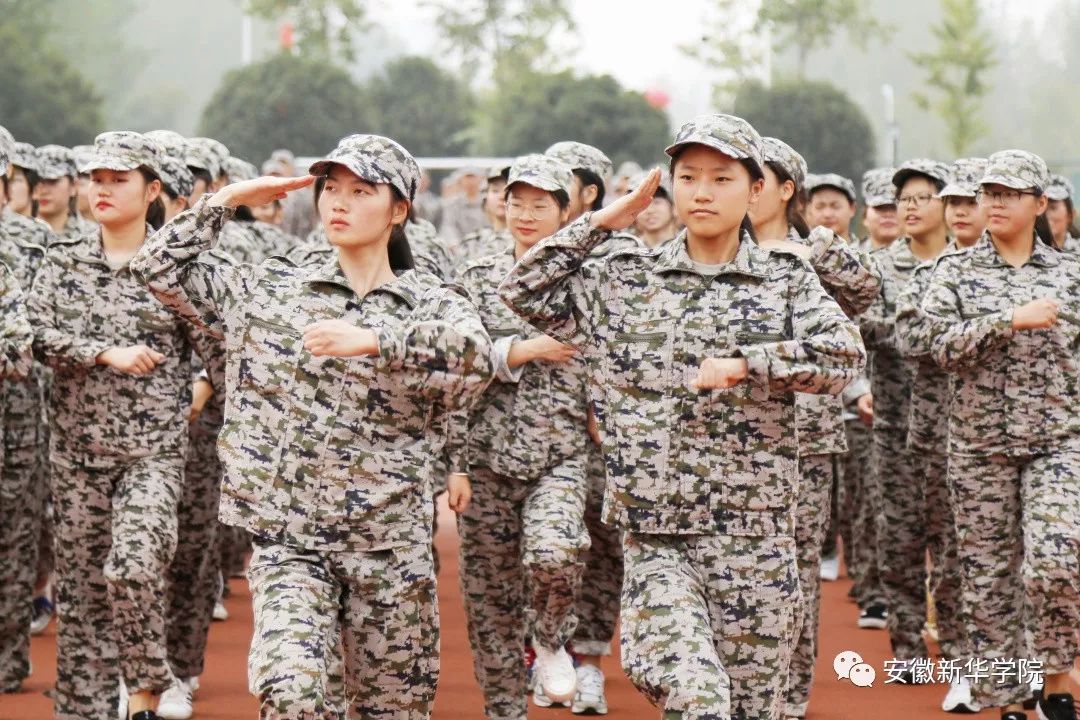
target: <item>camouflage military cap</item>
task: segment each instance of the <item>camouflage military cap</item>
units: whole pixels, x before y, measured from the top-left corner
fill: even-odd
[[[181,135],[175,131],[162,129],[148,132],[144,134],[161,145],[165,152],[176,157],[183,157],[187,146],[187,140]]]
[[[161,160],[165,153],[159,144],[140,133],[128,131],[112,131],[99,134],[95,139],[92,155],[84,166],[86,173],[98,169],[105,169],[119,171],[130,171],[144,166],[160,178],[161,172]]]
[[[221,172],[221,164],[216,158],[215,154],[207,147],[199,143],[189,141],[185,143],[184,154],[184,161],[187,166],[208,172],[212,178],[217,178]]]
[[[274,175],[279,176],[289,176],[290,172],[288,167],[283,161],[274,158],[270,158],[263,163],[261,167],[262,174],[268,176]]]
[[[569,195],[573,186],[573,177],[571,168],[561,160],[547,155],[532,154],[518,157],[510,167],[507,183],[507,190],[514,184],[520,182],[546,191],[553,192],[561,190]]]
[[[239,158],[230,156],[226,158],[223,164],[223,171],[228,177],[231,183],[254,179],[259,176],[259,170],[252,164]]]
[[[1051,174],[1048,185],[1045,190],[1045,194],[1049,199],[1058,201],[1067,199],[1071,200],[1074,195],[1074,187],[1071,181],[1063,175]]]
[[[673,144],[667,147],[665,153],[673,157],[679,149],[690,144],[701,144],[712,148],[730,157],[749,160],[756,168],[758,177],[763,177],[763,141],[757,131],[745,120],[736,116],[720,114],[700,115],[684,124],[677,133]]]
[[[222,143],[212,138],[202,137],[195,137],[188,140],[188,145],[194,145],[201,148],[208,154],[210,159],[217,166],[217,172],[212,174],[216,177],[224,171],[223,164],[230,155],[228,148]]]
[[[15,141],[10,132],[2,126],[0,126],[0,176],[6,175],[14,152]]]
[[[311,175],[327,175],[332,164],[341,164],[362,179],[374,183],[389,184],[411,202],[414,198],[421,176],[420,168],[411,154],[402,146],[392,139],[377,135],[357,134],[342,139],[334,150],[324,159],[313,163],[308,170]]]
[[[485,180],[489,183],[495,180],[501,179],[505,181],[508,176],[509,168],[511,166],[505,165],[496,165],[489,167],[485,175]]]
[[[166,153],[161,160],[161,171],[160,178],[163,184],[177,196],[189,197],[194,189],[195,179],[184,160],[174,155]]]
[[[1019,190],[1034,188],[1041,192],[1048,188],[1050,181],[1049,172],[1045,162],[1039,155],[1018,149],[1011,149],[995,153],[989,157],[986,172],[980,181],[979,185],[996,184]]]
[[[825,174],[811,174],[807,176],[806,187],[808,193],[812,194],[817,190],[823,188],[832,188],[846,195],[852,203],[858,202],[854,183],[850,179],[835,173],[827,173]]]
[[[631,178],[641,174],[644,170],[638,163],[631,161],[623,161],[616,172],[615,177],[622,177]]]
[[[73,156],[77,172],[80,174],[86,174],[85,165],[89,162],[93,155],[93,145],[77,145],[72,148]]]
[[[773,162],[779,164],[794,182],[799,189],[805,186],[808,168],[805,159],[789,145],[781,140],[771,137],[763,137],[763,155],[765,162]]]
[[[914,159],[905,162],[898,167],[893,177],[893,185],[898,190],[912,177],[921,175],[930,178],[942,187],[950,183],[949,167],[945,163],[930,159]]]
[[[984,158],[962,158],[955,161],[950,168],[950,182],[938,193],[940,197],[961,197],[974,198],[981,179],[986,171],[988,160]]]
[[[295,157],[291,150],[281,148],[273,151],[270,157],[271,160],[273,160],[291,165],[295,164]]]
[[[62,146],[50,144],[36,148],[37,171],[40,177],[49,180],[57,180],[63,177],[75,177],[77,173],[72,150]]]
[[[13,165],[28,170],[37,172],[37,162],[36,151],[33,145],[23,142],[15,142],[10,162]]]
[[[606,183],[613,170],[613,165],[610,159],[600,150],[590,145],[574,141],[562,141],[552,145],[543,153],[562,161],[572,169],[588,170]]]
[[[868,207],[878,207],[897,204],[895,189],[892,183],[892,179],[895,173],[895,169],[890,167],[883,167],[869,170],[864,173],[862,177],[861,187],[863,202]]]

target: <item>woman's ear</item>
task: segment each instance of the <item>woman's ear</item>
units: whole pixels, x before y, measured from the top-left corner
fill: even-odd
[[[753,181],[750,187],[749,203],[753,204],[756,203],[759,199],[764,187],[764,179],[760,178]]]
[[[1045,194],[1039,195],[1036,200],[1037,204],[1037,215],[1041,215],[1045,213],[1048,207],[1049,200]]]
[[[570,210],[569,206],[560,209],[560,225],[564,227],[569,220]],[[586,207],[591,206],[591,202],[586,205]],[[589,187],[595,187],[594,185]]]
[[[780,197],[785,202],[789,202],[795,194],[795,186],[794,182],[790,180],[786,180],[780,187]]]
[[[394,225],[401,225],[405,223],[408,218],[410,203],[404,200],[394,200],[393,203],[392,210],[391,223]]]
[[[147,184],[146,191],[146,198],[149,204],[160,197],[162,190],[162,182],[158,179],[154,179]]]

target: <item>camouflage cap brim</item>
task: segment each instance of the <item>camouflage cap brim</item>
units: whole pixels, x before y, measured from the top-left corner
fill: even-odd
[[[950,197],[961,197],[974,198],[978,187],[976,186],[970,186],[954,182],[947,185],[937,194],[940,198]]]
[[[87,160],[83,167],[83,172],[88,173],[101,169],[121,172],[135,170],[144,164],[138,159],[127,157],[117,153],[106,153],[95,149],[93,153]]]
[[[869,207],[878,207],[896,205],[897,201],[894,195],[883,195],[864,196],[864,204]]]
[[[1011,189],[1022,190],[1029,190],[1033,188],[1043,189],[1038,186],[1021,178],[1012,175],[996,174],[986,174],[980,181],[980,186],[985,185],[1000,185]]]

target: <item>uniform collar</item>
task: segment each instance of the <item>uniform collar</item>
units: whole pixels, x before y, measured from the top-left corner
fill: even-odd
[[[114,268],[108,261],[103,248],[102,230],[99,226],[94,232],[87,233],[73,243],[67,246],[71,248],[69,253],[70,257],[82,262],[106,267],[113,271],[128,269],[130,260],[118,268]],[[151,225],[146,224],[146,237],[144,244],[156,232]]]
[[[336,251],[325,262],[312,266],[303,276],[303,282],[311,284],[329,284],[345,291],[355,297],[355,293],[351,287],[338,261]],[[412,271],[406,271],[399,275],[393,280],[373,289],[370,294],[384,292],[391,294],[399,298],[412,308],[418,304],[423,289],[417,278],[417,274]]]
[[[732,261],[721,266],[720,275],[738,274],[759,278],[768,278],[770,261],[768,252],[758,247],[745,230],[741,234],[739,246],[735,257]],[[703,276],[689,256],[687,246],[687,233],[684,228],[675,239],[660,247],[655,269],[657,273],[685,272]]]
[[[972,248],[973,263],[985,267],[1004,267],[1013,268],[1001,256],[991,239],[989,231],[985,231],[982,237]],[[1049,247],[1036,236],[1033,245],[1032,254],[1024,264],[1030,264],[1040,267],[1055,267],[1060,264],[1060,251]]]

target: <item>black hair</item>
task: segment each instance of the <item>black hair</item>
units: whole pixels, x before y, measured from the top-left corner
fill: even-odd
[[[12,167],[22,172],[28,186],[28,192],[31,202],[31,217],[38,217],[38,205],[37,201],[33,199],[34,190],[40,181],[40,177],[35,170],[12,163]],[[10,202],[10,195],[8,194],[8,202]]]
[[[560,190],[548,191],[556,201],[560,210],[564,210],[568,208],[570,202],[569,195],[565,190],[559,189]],[[514,183],[508,184],[504,190],[504,199],[508,198],[513,186],[523,181],[517,181]]]
[[[145,220],[155,230],[160,229],[165,223],[165,207],[163,201],[160,196],[153,200],[148,207]],[[141,166],[137,168],[147,184],[157,180],[161,183],[163,189],[166,183],[160,181],[158,175],[148,168]]]
[[[0,176],[0,183],[3,187],[3,192],[5,197],[5,201],[10,201],[9,184],[9,179],[6,173]]]
[[[255,218],[250,208],[245,205],[240,205],[235,208],[233,219],[240,222],[250,223],[255,221]]]
[[[939,193],[946,185],[945,181],[934,177],[926,173],[915,171],[911,171],[904,179],[902,183],[898,186],[894,185],[895,189],[895,195],[898,197],[903,185],[907,183],[910,179],[917,178],[923,178],[931,182]]]
[[[805,188],[795,181],[788,172],[778,161],[766,161],[766,167],[774,173],[780,185],[791,180],[795,188],[795,192],[786,205],[785,212],[788,225],[794,228],[799,236],[805,239],[810,235],[810,228],[802,213],[801,207],[805,202],[806,193]]]
[[[192,174],[195,181],[202,180],[206,186],[206,190],[209,190],[214,181],[208,170],[190,165],[187,167]]]
[[[810,202],[815,194],[822,190],[828,189],[839,193],[845,197],[853,207],[857,205],[856,200],[850,196],[846,190],[838,186],[829,184],[820,184],[807,192],[807,202]],[[895,202],[891,204],[896,204]]]
[[[579,180],[583,189],[591,185],[597,187],[597,195],[592,204],[589,210],[594,211],[600,210],[603,206],[606,190],[603,180],[595,173],[587,169],[581,168],[574,168],[573,173]]]
[[[387,249],[388,258],[391,269],[396,272],[401,272],[415,268],[415,264],[405,227],[408,222],[414,218],[412,205],[409,201],[409,212],[405,222],[392,226]],[[319,175],[314,184],[314,202],[317,210],[320,197],[325,187],[327,175]],[[392,185],[388,185],[392,198],[392,202],[407,202],[407,200],[397,188]]]

